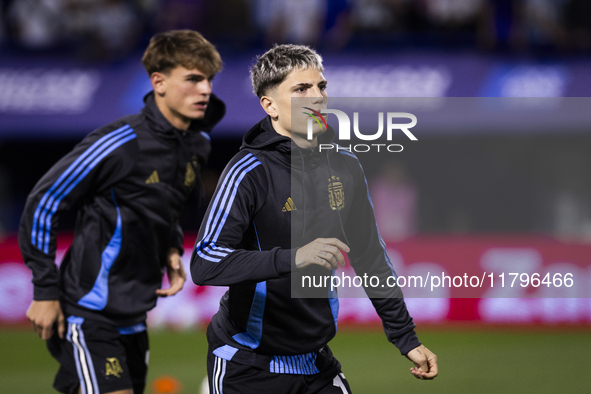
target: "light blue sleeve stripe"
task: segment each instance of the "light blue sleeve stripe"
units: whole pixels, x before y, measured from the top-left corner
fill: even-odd
[[[68,178],[55,192],[50,198],[41,217],[40,222],[43,223],[43,215],[48,214],[45,218],[45,243],[49,243],[49,234],[51,223],[51,218],[58,208],[60,202],[96,165],[100,160],[96,159],[97,155],[101,159],[106,156],[105,149],[109,153],[117,147],[123,144],[121,141],[125,142],[136,137],[133,133],[133,129],[129,129],[129,130],[113,138],[93,152]],[[51,205],[51,210],[47,214],[47,207]],[[78,175],[82,172],[83,176]]]
[[[197,254],[202,258],[212,262],[216,263],[221,261],[221,258],[213,258],[206,255],[199,250],[197,250]]]
[[[206,228],[206,232],[202,240],[197,244],[196,249],[199,256],[213,262],[218,262],[222,260],[212,256],[218,256],[225,257],[234,250],[226,248],[218,248],[215,244],[221,232],[229,214],[239,186],[246,174],[262,163],[255,157],[250,154],[251,158],[242,163],[232,175],[229,173],[224,182],[229,181],[223,191],[223,196],[219,207],[225,207],[214,212],[212,208]],[[221,189],[212,207],[219,202],[219,198],[222,194]],[[229,252],[222,254],[215,252],[221,250]],[[211,223],[218,223],[210,227]],[[214,255],[209,257],[207,254]]]
[[[116,143],[112,145],[93,161],[70,185],[54,203],[51,210],[46,219],[46,229],[44,251],[46,253],[48,253],[48,249],[50,238],[51,219],[57,210],[60,202],[66,195],[70,193],[73,188],[78,185],[80,181],[86,177],[91,170],[105,157],[120,146],[136,138],[136,134],[131,134]]]
[[[48,211],[52,205],[55,206],[55,210],[58,210],[54,200],[58,199],[58,205],[64,195],[63,194],[64,189],[68,187],[88,164],[92,160],[116,141],[129,135],[133,133],[133,129],[128,129],[123,132],[118,134],[104,143],[87,156],[84,160],[67,178],[49,197],[45,204],[44,208],[41,212],[39,220],[41,228],[41,231],[38,236],[38,246],[41,250],[45,250],[43,242],[49,242],[49,234],[45,234],[45,232],[50,230],[50,219],[48,226],[47,219]],[[47,229],[43,229],[44,222]]]
[[[215,244],[210,244],[210,249],[212,250],[208,250],[207,254],[208,253],[211,255],[223,257],[227,256],[230,253],[226,252],[223,252],[217,251],[222,249],[216,247]]]
[[[114,137],[130,128],[129,124],[122,127],[102,137],[87,149],[68,167],[44,194],[35,210],[32,229],[31,238],[32,243],[40,249],[43,247],[37,244],[37,230],[39,217],[44,206],[49,197],[67,176],[88,156],[93,153],[94,150],[102,144],[111,138]]]
[[[221,251],[225,251],[230,253],[234,251],[233,249],[226,248],[220,247],[216,245],[216,247],[215,245],[216,250]]]
[[[49,236],[44,232],[48,230],[43,230],[43,222],[46,221],[46,217],[49,208],[59,194],[63,191],[91,160],[99,154],[106,148],[115,141],[133,132],[133,129],[127,129],[122,132],[118,133],[95,149],[91,154],[87,155],[83,161],[73,172],[69,174],[67,178],[48,198],[40,214],[39,221],[41,228],[41,232],[39,233],[37,242],[39,249],[44,250],[44,242],[48,242]]]
[[[218,208],[217,207],[221,194],[222,195],[225,188],[235,169],[241,165],[241,163],[253,156],[253,155],[249,153],[236,163],[230,170],[226,176],[220,188],[220,193],[218,193],[216,197],[212,206],[208,220],[206,224],[206,228],[204,234],[209,234],[210,226],[212,225],[213,219],[215,212]]]
[[[214,228],[212,226],[219,216],[218,214],[220,199],[224,194],[226,187],[233,182],[237,172],[239,172],[246,164],[242,164],[246,161],[249,161],[254,156],[250,153],[234,164],[226,176],[220,188],[220,192],[217,194],[212,206],[206,225],[203,238],[195,247],[195,249],[200,257],[213,262],[218,262],[222,260],[210,257],[201,252],[205,247],[209,246],[211,234]],[[233,250],[224,248],[227,252],[232,252]],[[222,200],[222,206],[224,204]]]
[[[227,217],[227,213],[231,208],[233,199],[227,204],[228,197],[232,190],[236,189],[245,174],[253,168],[253,167],[243,170],[243,168],[258,160],[254,156],[253,157],[241,165],[233,175],[228,186],[224,191],[220,207],[217,211],[213,220],[216,224],[212,227],[210,232],[205,238],[205,244],[202,249],[205,250],[211,243],[215,243]],[[240,176],[238,175],[240,171],[243,171]],[[239,178],[236,180],[237,175]],[[212,233],[214,234],[212,239]],[[233,187],[229,185],[233,185]]]
[[[232,194],[228,203],[227,208],[224,212],[224,214],[221,222],[218,226],[218,228],[214,236],[213,241],[215,242],[219,236],[224,224],[227,219],[238,190],[238,186],[239,186],[242,180],[246,175],[247,173],[262,163],[257,161],[241,173],[240,177],[238,178],[234,187],[233,188]]]

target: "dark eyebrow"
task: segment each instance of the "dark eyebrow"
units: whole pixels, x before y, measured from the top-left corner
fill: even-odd
[[[298,88],[309,88],[313,86],[312,84],[306,83],[300,83],[295,85],[291,88],[297,89]]]

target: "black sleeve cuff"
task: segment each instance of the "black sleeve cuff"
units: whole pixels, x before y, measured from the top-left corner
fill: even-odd
[[[391,342],[400,350],[401,355],[405,355],[412,350],[422,344],[419,340],[414,330],[410,330],[402,336],[395,339]]]
[[[46,286],[42,286],[34,285],[34,292],[33,299],[36,301],[59,300],[59,288],[55,285]]]
[[[177,250],[180,256],[183,256],[184,252],[184,246],[178,247],[180,246],[171,246],[171,250],[173,248]]]
[[[279,277],[283,277],[289,274],[291,274],[292,270],[295,270],[295,255],[298,249],[279,249],[276,253],[276,260],[275,264],[277,273]]]

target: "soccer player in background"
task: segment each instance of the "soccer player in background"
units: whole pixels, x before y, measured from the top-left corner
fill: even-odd
[[[307,46],[280,44],[261,56],[251,70],[252,86],[267,116],[245,134],[240,152],[227,165],[202,223],[191,261],[192,279],[199,285],[227,285],[231,288],[222,298],[219,309],[208,328],[208,374],[211,393],[349,393],[350,389],[340,365],[327,345],[336,333],[338,298],[325,287],[318,298],[292,297],[292,277],[300,275],[329,275],[345,263],[341,251],[346,252],[357,274],[367,273],[379,276],[383,284],[389,276],[395,275],[378,232],[364,175],[358,160],[350,151],[331,149],[319,151],[318,144],[332,144],[334,130],[315,128],[313,140],[307,140],[306,119],[292,119],[292,97],[306,99],[311,110],[298,109],[294,114],[321,110],[326,104],[326,88],[321,57]],[[420,379],[432,379],[438,375],[437,357],[420,343],[400,291],[397,287],[366,291],[382,321],[388,339],[415,364],[410,373]]]
[[[145,106],[139,114],[124,117],[92,132],[45,174],[30,193],[21,219],[19,243],[25,262],[33,272],[34,298],[26,314],[39,336],[46,341],[51,354],[61,364],[53,386],[62,393],[142,393],[145,385],[149,353],[146,326],[147,312],[156,305],[157,297],[173,296],[183,287],[186,277],[181,260],[183,249],[183,235],[179,222],[182,207],[194,187],[200,183],[199,175],[212,150],[208,133],[224,116],[226,105],[212,94],[212,80],[222,67],[221,57],[213,45],[195,31],[181,30],[157,34],[151,40],[142,59],[154,90],[144,97]],[[59,213],[75,205],[79,207],[73,241],[58,271],[54,262],[56,247],[56,229]],[[170,288],[161,289],[165,267],[170,281]]]

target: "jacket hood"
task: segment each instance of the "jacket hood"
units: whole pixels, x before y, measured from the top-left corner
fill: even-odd
[[[142,112],[152,124],[154,130],[166,136],[172,137],[176,134],[183,131],[175,127],[165,118],[156,105],[153,90],[144,96],[144,100],[145,106],[142,110]],[[189,127],[190,131],[199,131],[210,132],[217,123],[224,117],[226,110],[225,103],[215,95],[211,94],[205,114],[203,118],[192,121]]]
[[[267,116],[254,126],[244,135],[242,144],[240,149],[247,149],[276,150],[280,152],[290,154],[294,150],[299,150],[303,152],[310,152],[318,148],[306,149],[300,148],[293,142],[291,138],[278,134],[274,129],[272,125],[270,116]],[[330,126],[327,131],[320,135],[318,139],[319,144],[325,144],[332,143],[335,133]]]

